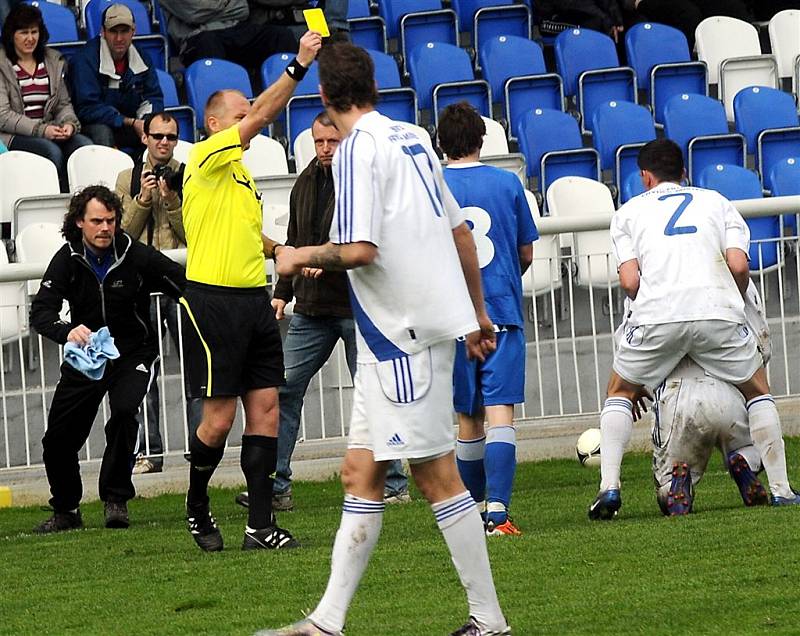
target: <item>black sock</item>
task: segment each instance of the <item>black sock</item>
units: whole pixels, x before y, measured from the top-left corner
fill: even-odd
[[[189,489],[187,496],[187,506],[198,507],[207,506],[209,501],[207,490],[209,482],[224,453],[224,445],[219,448],[213,448],[208,446],[197,437],[197,433],[195,430],[191,435],[189,443],[190,459]]]
[[[277,456],[277,438],[257,435],[243,435],[241,450],[241,467],[246,480],[249,497],[248,527],[255,529],[263,529],[270,525],[272,513],[273,475],[276,468]]]

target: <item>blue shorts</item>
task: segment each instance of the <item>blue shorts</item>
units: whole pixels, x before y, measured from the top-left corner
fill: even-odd
[[[497,335],[497,349],[482,362],[467,359],[465,342],[461,341],[457,342],[453,381],[454,391],[454,405],[456,412],[469,415],[475,414],[482,406],[511,405],[524,402],[525,368],[526,351],[524,330],[514,326],[500,329]]]

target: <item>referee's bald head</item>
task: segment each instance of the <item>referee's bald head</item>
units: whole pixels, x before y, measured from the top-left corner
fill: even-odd
[[[205,105],[204,114],[204,123],[207,134],[212,134],[228,128],[242,119],[249,111],[251,106],[249,101],[241,91],[234,89],[224,89],[216,91],[210,95]]]

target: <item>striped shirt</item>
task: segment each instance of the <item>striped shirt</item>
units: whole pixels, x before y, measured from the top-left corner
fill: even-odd
[[[29,118],[38,120],[43,118],[44,114],[44,107],[50,95],[50,85],[49,78],[44,62],[39,62],[33,74],[29,73],[18,64],[14,64],[13,68],[20,86],[24,107],[24,115]]]

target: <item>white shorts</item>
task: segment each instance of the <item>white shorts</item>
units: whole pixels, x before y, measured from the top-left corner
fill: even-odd
[[[348,448],[364,448],[372,451],[376,461],[406,458],[410,460],[432,457],[452,451],[455,447],[453,396],[453,369],[455,342],[449,340],[434,345],[424,351],[405,357],[377,363],[359,363],[354,379],[354,394],[348,442]]]
[[[686,354],[711,375],[736,385],[750,379],[762,364],[755,337],[747,326],[719,320],[704,320],[637,326],[625,325],[624,336],[619,341],[613,366],[615,372],[628,382],[654,388],[662,383]]]

